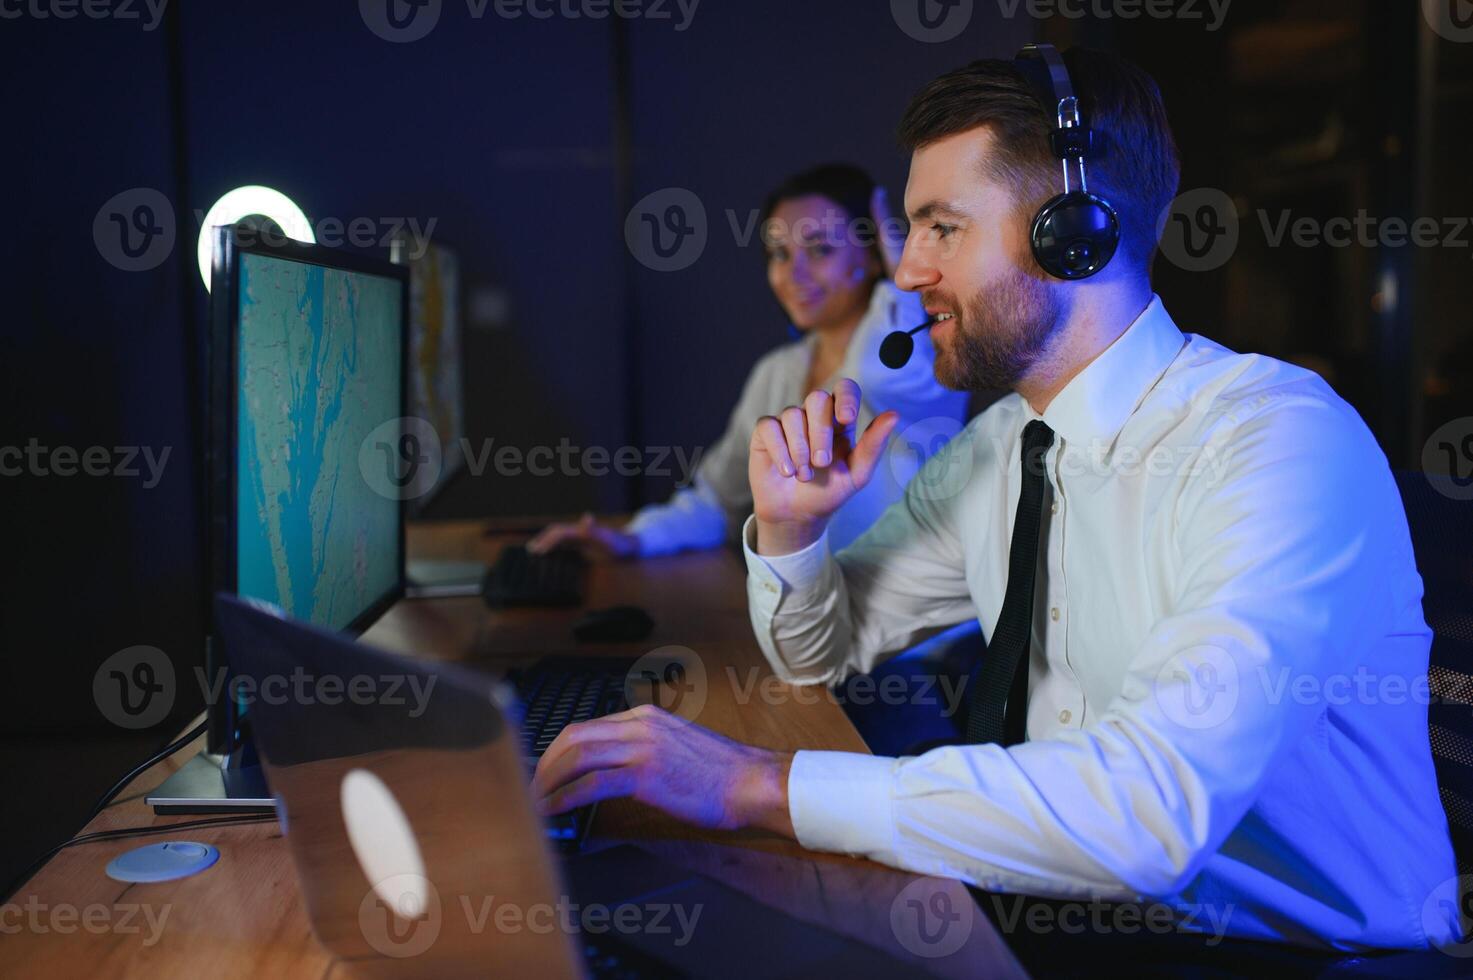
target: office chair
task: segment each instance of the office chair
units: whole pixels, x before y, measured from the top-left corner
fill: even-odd
[[[1394,473],[1407,516],[1417,567],[1424,583],[1423,614],[1433,633],[1429,662],[1429,734],[1441,801],[1446,813],[1459,876],[1473,873],[1473,499],[1458,499],[1468,491],[1451,477],[1400,471]],[[1469,961],[1461,957],[1461,948],[1452,956],[1438,950],[1381,957],[1351,958],[1320,975],[1324,978],[1375,976],[1436,977],[1465,976]],[[1458,898],[1463,914],[1464,934],[1468,936],[1470,893]]]
[[[1441,798],[1448,819],[1459,875],[1473,873],[1473,500],[1457,498],[1459,488],[1450,477],[1398,471],[1396,478],[1406,511],[1417,564],[1424,583],[1423,612],[1433,635],[1429,667],[1431,702],[1428,710],[1429,732]]]

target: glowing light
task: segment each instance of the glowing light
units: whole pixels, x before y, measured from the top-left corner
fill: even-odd
[[[200,274],[207,292],[210,288],[213,245],[213,227],[220,225],[229,225],[253,215],[260,215],[274,222],[289,238],[306,243],[316,243],[313,230],[304,212],[289,198],[275,189],[259,185],[245,185],[229,191],[213,204],[203,219],[197,245],[197,256]]]

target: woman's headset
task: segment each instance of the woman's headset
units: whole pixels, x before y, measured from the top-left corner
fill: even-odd
[[[1030,233],[1032,252],[1039,265],[1053,277],[1076,281],[1096,274],[1109,262],[1119,244],[1120,228],[1117,213],[1107,201],[1087,190],[1085,159],[1092,147],[1094,134],[1081,115],[1068,72],[1057,50],[1050,44],[1027,44],[1013,62],[1055,122],[1048,135],[1052,154],[1062,161],[1064,192],[1048,200],[1033,218]],[[1071,162],[1077,169],[1077,188],[1071,189]]]

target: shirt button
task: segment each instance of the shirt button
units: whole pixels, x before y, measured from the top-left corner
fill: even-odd
[[[1059,621],[1060,617],[1060,611],[1058,607],[1053,607],[1050,611],[1050,618],[1054,621]]]
[[[769,582],[770,583],[764,583],[764,589],[771,593],[777,593],[778,591],[777,587],[773,584]]]
[[[1057,514],[1058,512],[1059,506],[1057,501],[1053,501],[1051,504],[1051,514]]]
[[[1068,724],[1072,717],[1071,711],[1068,709],[1063,709],[1058,716],[1061,724]]]

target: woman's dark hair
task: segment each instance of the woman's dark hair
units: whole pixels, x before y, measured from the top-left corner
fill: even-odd
[[[814,167],[788,177],[767,195],[760,213],[758,227],[763,230],[779,204],[785,201],[807,196],[823,196],[847,212],[850,239],[863,244],[883,266],[883,258],[879,248],[878,232],[870,212],[871,197],[876,185],[872,177],[860,167],[842,163],[831,163]]]

